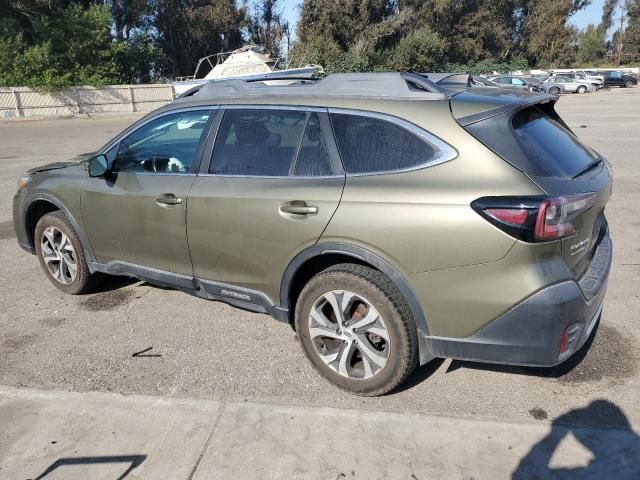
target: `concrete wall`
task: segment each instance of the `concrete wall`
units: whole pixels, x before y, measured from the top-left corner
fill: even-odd
[[[146,112],[152,110],[172,101],[174,97],[174,91],[171,85],[150,84],[146,85],[126,85],[95,87],[72,87],[51,93],[39,92],[27,87],[5,88],[0,88],[0,119],[6,118],[40,116],[56,116],[77,114]]]

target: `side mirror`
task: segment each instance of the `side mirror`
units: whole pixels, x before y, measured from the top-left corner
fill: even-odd
[[[102,177],[106,175],[109,169],[108,160],[104,154],[100,154],[90,159],[88,166],[89,177]]]

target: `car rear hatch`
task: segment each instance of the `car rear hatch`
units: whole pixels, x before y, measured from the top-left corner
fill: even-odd
[[[588,268],[599,245],[607,233],[607,225],[604,213],[605,206],[611,194],[612,181],[611,168],[607,160],[582,143],[558,115],[554,108],[556,98],[548,95],[506,94],[494,91],[480,92],[465,92],[451,97],[451,110],[458,123],[468,132],[514,167],[523,172],[541,189],[555,206],[566,227],[559,236],[564,260],[576,279],[580,278]]]

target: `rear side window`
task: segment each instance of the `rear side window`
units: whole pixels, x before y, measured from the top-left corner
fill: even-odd
[[[226,175],[270,176],[288,176],[292,164],[301,141],[307,118],[307,113],[303,111],[262,109],[231,109],[225,111],[215,143],[211,173]]]
[[[300,110],[250,109],[230,109],[225,112],[216,140],[210,173],[226,175],[278,177],[293,176],[315,177],[320,176],[333,176],[335,172],[329,151],[327,131],[331,134],[329,122],[325,114]]]
[[[418,167],[426,164],[435,157],[436,149],[424,140],[409,130],[390,121],[367,115],[332,113],[331,119],[339,150],[347,173],[352,174],[362,174],[403,170]]]
[[[577,137],[558,122],[538,108],[528,108],[515,115],[512,121],[515,134],[526,156],[539,167],[541,172],[546,176],[559,177],[572,177],[576,175],[590,164],[599,158],[597,154],[581,143]]]

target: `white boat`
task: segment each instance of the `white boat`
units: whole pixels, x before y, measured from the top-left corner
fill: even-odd
[[[176,97],[195,87],[211,81],[233,78],[249,80],[264,80],[270,83],[278,83],[278,79],[305,78],[311,78],[314,74],[322,73],[322,67],[315,65],[308,65],[302,68],[284,69],[279,69],[280,59],[273,59],[265,52],[263,47],[257,46],[247,46],[233,51],[220,53],[201,58],[198,63],[193,76],[185,77],[180,77],[172,83]],[[198,78],[199,70],[208,64],[212,69],[202,78]]]

